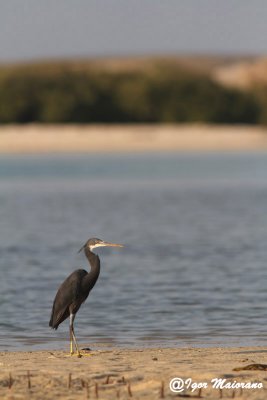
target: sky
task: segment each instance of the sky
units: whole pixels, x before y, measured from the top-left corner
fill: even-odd
[[[267,0],[261,0],[75,0],[0,0],[0,62],[16,61],[37,59],[108,56],[149,55],[158,54],[217,54],[256,55],[267,54]]]

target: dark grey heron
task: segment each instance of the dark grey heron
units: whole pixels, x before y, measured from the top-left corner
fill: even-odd
[[[98,279],[100,271],[100,260],[98,256],[92,252],[93,249],[99,247],[124,247],[120,244],[117,244],[106,242],[100,239],[94,238],[90,238],[79,251],[85,250],[84,251],[92,270],[88,271],[81,269],[77,269],[70,275],[66,279],[59,288],[54,301],[49,326],[55,329],[65,320],[70,316],[70,355],[74,354],[73,347],[73,341],[79,358],[81,355],[75,335],[74,330],[74,319],[81,305],[85,301]]]

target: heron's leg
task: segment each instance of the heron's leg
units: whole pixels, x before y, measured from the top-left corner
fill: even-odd
[[[73,347],[73,339],[71,327],[70,328],[70,355],[73,355],[74,354]]]
[[[81,355],[78,345],[74,332],[74,328],[72,332],[73,334],[73,338],[74,342],[77,352],[78,357],[81,357]]]
[[[74,340],[74,342],[76,349],[78,357],[81,357],[81,354],[78,345],[75,335],[74,330],[74,324],[75,314],[70,314],[70,331],[71,343],[70,341],[71,350],[71,354],[73,354],[73,342]],[[72,342],[72,338],[73,340]]]

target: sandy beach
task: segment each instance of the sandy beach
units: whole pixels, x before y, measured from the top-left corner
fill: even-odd
[[[41,153],[68,153],[72,152],[81,153],[122,152],[197,151],[248,151],[267,150],[267,129],[256,126],[228,126],[220,125],[216,126],[196,124],[192,125],[37,125],[5,125],[0,127],[0,154]]]
[[[186,397],[209,399],[227,398],[246,399],[266,399],[266,370],[243,370],[247,365],[256,364],[267,364],[267,350],[261,347],[247,347],[243,348],[177,348],[125,349],[117,348],[92,351],[91,355],[85,355],[81,358],[70,356],[62,351],[0,352],[0,399],[96,399],[150,399]],[[169,387],[170,380],[176,377],[185,380],[191,378],[184,386],[184,390],[178,393],[172,392]],[[246,388],[224,387],[228,384],[234,385],[240,383],[247,384],[253,383],[260,387],[252,389]],[[211,380],[222,378],[219,384]],[[197,385],[204,386],[201,390]]]

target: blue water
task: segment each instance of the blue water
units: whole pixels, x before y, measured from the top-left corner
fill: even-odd
[[[235,154],[214,154],[96,155],[0,156],[0,169],[0,349],[53,348],[67,348],[68,322],[64,322],[55,333],[48,326],[51,307],[57,288],[70,272],[79,267],[86,268],[87,262],[83,254],[77,252],[83,243],[91,236],[125,244],[123,249],[100,249],[101,273],[99,280],[76,318],[76,333],[82,345],[99,347],[112,345],[125,346],[160,345],[190,346],[237,345],[265,345],[267,321],[267,153]]]

